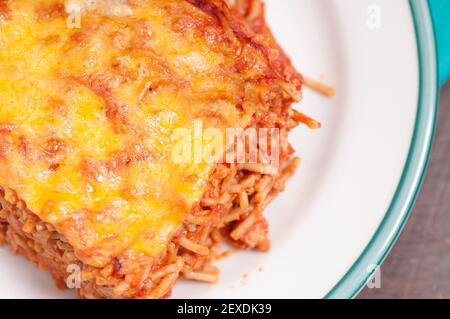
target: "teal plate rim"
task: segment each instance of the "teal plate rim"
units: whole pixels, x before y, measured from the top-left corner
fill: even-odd
[[[419,59],[420,85],[416,121],[408,157],[398,186],[391,203],[380,225],[369,243],[360,256],[344,276],[324,298],[331,299],[339,299],[354,298],[363,288],[378,266],[383,262],[399,236],[409,216],[422,184],[429,159],[435,130],[438,107],[438,87],[437,54],[435,36],[430,10],[427,0],[409,0],[410,7],[414,22]]]

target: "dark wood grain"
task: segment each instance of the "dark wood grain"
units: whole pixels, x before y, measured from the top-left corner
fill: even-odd
[[[358,298],[450,298],[450,82],[441,90],[441,99],[436,136],[428,169],[426,175],[425,181],[411,216],[401,236],[388,257],[381,267],[381,288],[377,289],[364,288]]]

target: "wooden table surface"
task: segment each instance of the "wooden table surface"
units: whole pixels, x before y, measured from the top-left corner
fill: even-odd
[[[407,224],[398,241],[381,267],[381,287],[373,289],[366,288],[360,293],[359,298],[450,298],[450,82],[441,90],[441,98],[436,135],[431,157],[423,187]]]

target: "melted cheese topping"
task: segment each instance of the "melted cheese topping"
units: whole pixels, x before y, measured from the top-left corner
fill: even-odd
[[[133,14],[132,8],[127,4],[127,0],[65,0],[65,8],[67,13],[73,13],[78,12],[82,13],[91,12],[95,12],[102,15],[109,16],[127,16]]]
[[[130,252],[152,256],[161,254],[189,211],[201,198],[214,165],[205,163],[175,164],[170,155],[175,143],[171,136],[177,128],[193,129],[195,120],[202,120],[205,127],[246,127],[259,105],[259,94],[265,87],[269,70],[264,55],[252,46],[239,40],[215,18],[183,0],[128,1],[129,14],[109,17],[94,10],[85,10],[80,19],[80,28],[69,29],[67,22],[72,17],[67,13],[64,1],[50,0],[1,0],[0,36],[0,186],[7,190],[13,190],[29,209],[64,235],[84,262],[96,266],[106,265],[113,258]]]

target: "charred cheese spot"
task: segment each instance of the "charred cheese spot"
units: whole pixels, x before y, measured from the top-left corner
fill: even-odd
[[[9,16],[9,13],[8,0],[0,0],[0,22],[6,22]]]
[[[0,158],[5,157],[13,150],[13,142],[14,142],[12,134],[13,134],[13,126],[8,124],[2,124],[4,125],[0,125]]]
[[[26,158],[28,154],[29,144],[28,146],[29,142],[28,140],[25,136],[21,136],[19,139],[19,151],[20,155],[24,158]]]
[[[48,103],[50,107],[53,112],[52,116],[59,117],[66,117],[68,113],[68,111],[64,100],[56,96],[49,97],[48,102]]]
[[[60,40],[60,36],[58,35],[51,35],[42,39],[42,43],[46,45],[52,45],[57,44]]]
[[[47,142],[44,151],[45,156],[48,161],[51,165],[56,165],[62,161],[63,161],[66,155],[65,154],[68,148],[65,141],[62,140],[57,138],[50,138]]]
[[[37,5],[36,14],[36,18],[41,22],[46,21],[50,21],[59,18],[65,18],[67,15],[65,11],[65,7],[63,3],[59,3],[57,2],[48,4],[44,2],[45,3],[40,3]]]
[[[106,117],[110,120],[111,124],[116,132],[124,132],[128,129],[127,106],[123,104],[116,100],[112,92],[112,87],[118,86],[121,81],[119,78],[113,78],[106,75],[89,75],[75,80],[85,86],[91,90],[96,94],[104,99],[105,103],[105,111]]]

